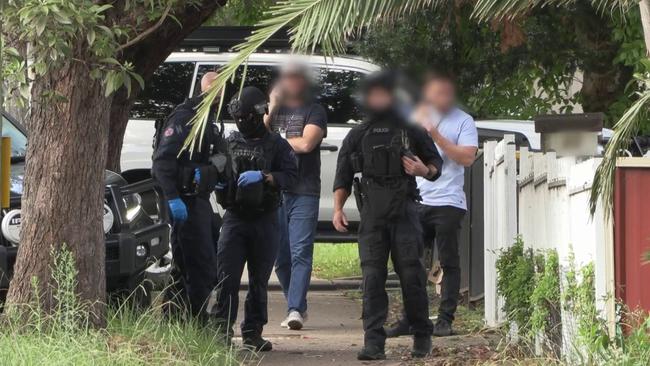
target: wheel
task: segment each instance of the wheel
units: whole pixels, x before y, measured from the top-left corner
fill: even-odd
[[[110,294],[110,300],[116,303],[118,307],[126,302],[133,306],[136,309],[144,310],[150,306],[152,302],[152,297],[153,285],[151,281],[145,280],[144,273],[134,275],[122,283],[119,289],[116,290]]]

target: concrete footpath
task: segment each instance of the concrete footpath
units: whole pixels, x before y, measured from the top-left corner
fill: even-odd
[[[258,359],[252,361],[248,364],[273,365],[291,366],[296,365],[336,365],[361,364],[356,359],[356,354],[363,343],[363,335],[362,324],[360,319],[361,313],[359,304],[353,300],[346,297],[339,291],[313,291],[309,293],[309,318],[303,330],[299,331],[293,331],[280,327],[280,323],[286,315],[286,303],[281,292],[272,290],[269,294],[269,323],[264,330],[264,337],[273,342],[274,351],[260,354]],[[410,339],[399,339],[400,343],[410,344]],[[240,295],[243,302],[245,294],[243,290]],[[240,311],[239,320],[244,315]]]
[[[311,291],[308,296],[310,317],[304,329],[300,331],[291,331],[279,325],[286,315],[286,303],[281,292],[273,291],[269,293],[269,323],[264,330],[264,337],[273,342],[273,351],[252,356],[247,351],[241,354],[248,359],[247,365],[283,366],[304,365],[312,366],[331,365],[422,365],[423,361],[416,361],[409,359],[412,342],[411,337],[403,337],[396,339],[389,339],[386,346],[387,360],[379,362],[361,362],[356,360],[356,355],[363,343],[363,334],[360,303],[345,296],[341,291]],[[476,364],[476,359],[485,359],[491,353],[488,340],[485,336],[467,334],[442,338],[433,338],[434,350],[430,359],[424,364],[451,364],[455,365]],[[242,309],[245,291],[241,291],[240,296]],[[241,309],[237,319],[241,320],[243,315]],[[238,336],[234,341],[240,344],[241,340]]]

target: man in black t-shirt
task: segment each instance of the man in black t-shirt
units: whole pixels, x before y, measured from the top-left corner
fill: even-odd
[[[293,149],[296,156],[299,173],[297,185],[283,193],[283,204],[280,208],[280,223],[281,235],[280,246],[276,263],[276,272],[287,300],[287,317],[280,325],[295,330],[300,330],[306,320],[307,303],[306,298],[312,270],[314,238],[318,221],[320,190],[321,192],[320,167],[320,145],[326,134],[327,126],[327,117],[325,109],[321,105],[312,102],[308,72],[307,68],[293,64],[282,69],[280,77],[270,95],[269,113],[265,119],[267,127],[285,137]]]

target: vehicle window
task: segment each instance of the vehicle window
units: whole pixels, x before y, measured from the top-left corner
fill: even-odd
[[[361,120],[360,110],[353,96],[363,75],[359,72],[321,68],[316,73],[317,82],[316,99],[328,112],[328,124],[344,124],[351,120]],[[267,94],[270,90],[271,86],[278,73],[277,67],[265,65],[249,65],[247,70],[245,86],[255,86]],[[230,119],[226,107],[227,103],[235,94],[240,86],[243,67],[240,67],[232,84],[227,87],[224,96],[224,105],[220,114],[226,120]],[[195,82],[194,95],[198,95],[200,91],[200,80],[205,73],[211,71],[218,71],[219,65],[199,65]]]
[[[195,63],[191,62],[171,62],[167,63],[163,63],[156,71],[151,79],[146,83],[145,88],[140,94],[131,112],[131,119],[155,119],[164,118],[170,114],[174,107],[183,102],[188,96],[194,71]]]
[[[356,71],[325,69],[319,69],[319,91],[317,99],[320,104],[324,106],[327,111],[329,124],[343,124],[347,123],[351,120],[361,120],[361,113],[358,104],[354,97],[359,82],[364,75]]]
[[[24,157],[26,153],[26,149],[27,139],[26,135],[22,132],[12,123],[6,118],[2,115],[2,136],[11,138],[11,158]]]

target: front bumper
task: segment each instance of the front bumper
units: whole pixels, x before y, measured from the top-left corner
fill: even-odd
[[[106,265],[107,289],[111,290],[120,288],[124,280],[143,273],[147,267],[161,258],[169,251],[170,245],[169,241],[170,235],[170,226],[164,223],[158,223],[133,232],[125,232],[106,235]]]
[[[106,256],[106,265],[105,269],[107,281],[107,290],[119,289],[124,280],[141,273],[152,263],[164,256],[169,250],[170,226],[164,223],[157,223],[138,230],[113,234],[107,234],[105,238]],[[0,289],[6,289],[13,274],[13,270],[16,259],[18,248],[0,245]]]

